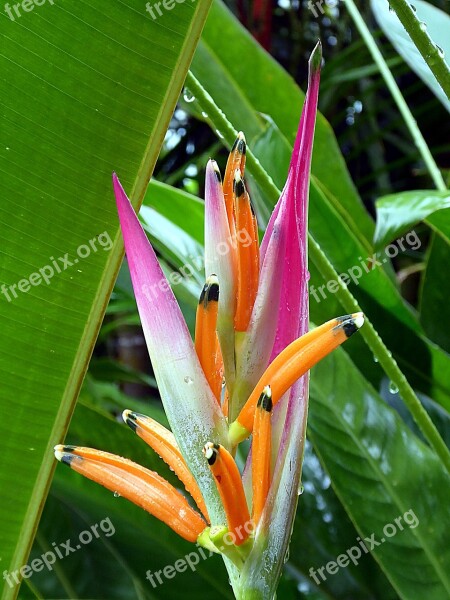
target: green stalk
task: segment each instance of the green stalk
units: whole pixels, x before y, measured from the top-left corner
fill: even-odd
[[[392,74],[371,33],[353,0],[346,0],[345,4],[370,53],[380,72],[410,132],[414,142],[422,157],[436,188],[442,191],[446,191],[446,186],[441,173],[415,120]]]
[[[400,21],[412,40],[448,98],[450,99],[450,70],[442,53],[434,43],[428,33],[419,20],[410,3],[405,0],[390,0],[389,5],[396,13]]]
[[[446,469],[450,474],[450,452],[420,401],[370,321],[366,318],[365,325],[361,328],[360,333],[363,337],[392,383],[397,387],[405,404],[430,445],[442,461]],[[190,71],[186,80],[186,86],[195,97],[203,110],[207,113],[209,121],[213,128],[219,131],[230,148],[237,136],[237,132],[209,94]],[[253,153],[247,148],[247,167],[258,182],[262,190],[266,195],[275,204],[281,193]],[[312,235],[308,232],[309,254],[310,258],[326,281],[334,280],[340,282],[337,272],[322,251]],[[361,311],[356,300],[343,283],[335,295],[348,314]]]

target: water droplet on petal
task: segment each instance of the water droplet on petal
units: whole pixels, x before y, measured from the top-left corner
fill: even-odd
[[[304,486],[300,484],[298,490],[298,494],[299,496],[303,494],[304,490]]]
[[[184,382],[188,384],[188,385],[192,385],[193,384],[193,380],[190,376],[186,376],[185,378],[184,376]]]
[[[120,496],[119,492],[116,491],[115,490],[113,496],[114,494],[114,497],[118,498],[116,497],[120,497]]]
[[[392,382],[390,382],[389,387],[389,392],[392,394],[397,394],[399,390],[397,386]]]
[[[185,102],[190,103],[194,102],[196,98],[195,97],[188,89],[188,88],[185,87],[183,91],[183,100],[184,98]]]

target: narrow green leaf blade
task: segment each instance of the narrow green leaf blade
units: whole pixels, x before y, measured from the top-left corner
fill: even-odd
[[[3,175],[3,198],[0,215],[3,254],[0,279],[7,289],[0,299],[0,318],[2,325],[2,347],[0,351],[0,378],[2,382],[2,414],[14,406],[14,419],[3,419],[0,428],[2,442],[0,486],[4,493],[0,509],[1,555],[4,569],[15,570],[25,563],[54,465],[52,447],[63,438],[122,256],[122,248],[110,179],[112,170],[117,169],[137,206],[142,198],[206,16],[209,0],[176,5],[176,10],[165,12],[156,22],[145,16],[145,8],[130,0],[113,3],[101,0],[92,5],[86,2],[46,4],[12,22],[2,16],[1,94],[2,100],[2,140],[0,165]],[[6,586],[2,599],[13,598],[16,592]]]

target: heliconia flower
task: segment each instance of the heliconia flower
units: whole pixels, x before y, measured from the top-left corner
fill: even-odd
[[[318,43],[309,62],[309,83],[286,184],[259,249],[258,226],[245,181],[246,140],[240,132],[229,156],[223,183],[216,162],[210,161],[206,169],[205,206],[205,283],[197,308],[195,338],[193,343],[178,305],[142,227],[115,173],[113,183],[127,257],[141,321],[161,396],[172,432],[149,417],[126,410],[123,415],[124,422],[170,466],[199,510],[181,493],[156,473],[120,457],[99,450],[59,444],[55,449],[56,458],[80,473],[137,504],[168,525],[183,538],[223,554],[236,598],[273,599],[288,547],[297,503],[306,427],[309,369],[340,345],[364,324],[362,313],[338,317],[308,332],[307,207],[310,168],[320,75],[321,47]],[[252,446],[242,475],[233,457],[238,444],[252,435]]]

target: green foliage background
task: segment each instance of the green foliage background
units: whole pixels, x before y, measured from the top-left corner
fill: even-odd
[[[114,452],[151,467],[176,484],[172,473],[117,417],[123,408],[133,408],[165,422],[142,337],[126,265],[120,269],[123,251],[110,181],[111,171],[117,171],[136,208],[143,202],[142,220],[168,274],[203,253],[202,170],[210,154],[224,165],[226,133],[201,99],[182,87],[188,67],[236,130],[245,130],[249,146],[278,187],[282,188],[304,96],[294,79],[264,51],[219,0],[213,4],[200,39],[209,1],[179,3],[154,22],[136,0],[61,1],[44,5],[12,22],[0,14],[2,123],[0,151],[3,191],[0,212],[1,283],[9,287],[78,248],[105,231],[113,242],[42,284],[12,298],[0,297],[0,440],[0,569],[12,572],[108,516],[115,527],[114,536],[101,538],[25,581],[18,592],[3,582],[2,598],[64,598],[124,599],[233,597],[222,562],[215,556],[155,589],[146,577],[194,550],[163,525],[134,506],[60,466],[55,470],[52,447],[64,439]],[[428,445],[362,336],[312,371],[310,419],[301,497],[289,556],[279,591],[279,598],[443,599],[450,594],[449,477],[440,460]],[[310,232],[337,273],[345,272],[413,228],[421,243],[415,250],[408,248],[349,287],[414,388],[447,445],[449,440],[450,376],[447,275],[450,233],[447,191],[437,193],[361,39],[341,45],[349,25],[345,11],[323,23],[326,38],[336,34],[338,53],[326,45],[319,118],[316,129],[310,203]],[[446,146],[435,132],[436,123],[447,117],[444,108],[384,39],[379,44],[414,111],[439,165],[445,166]],[[412,509],[420,525],[401,532],[317,587],[308,574],[355,545],[358,536],[382,535],[383,526]],[[200,271],[174,289],[191,329],[203,277]],[[291,61],[281,61],[299,81],[315,29],[309,14],[309,29],[293,39]],[[262,229],[275,202],[263,180],[250,167],[250,184]],[[345,311],[338,297],[329,292],[324,300],[311,302],[311,321],[317,324]],[[318,265],[311,261],[311,286],[326,286]],[[282,56],[284,29],[274,29],[274,46]],[[355,106],[355,85],[364,101],[360,118]],[[290,33],[298,32],[297,14],[292,10]],[[148,182],[162,146],[156,180]],[[355,126],[341,127],[351,115]]]

